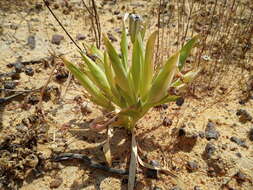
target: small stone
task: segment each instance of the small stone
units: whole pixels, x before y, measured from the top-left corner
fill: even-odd
[[[64,38],[64,36],[57,34],[53,35],[52,38],[51,43],[53,44],[60,45],[61,42]]]
[[[178,98],[176,101],[176,105],[178,106],[182,106],[184,103],[184,98],[182,97]]]
[[[4,88],[7,89],[14,89],[16,87],[17,83],[13,81],[4,81],[3,84]]]
[[[205,148],[205,154],[206,154],[208,158],[210,158],[216,150],[216,148],[212,143],[208,143]]]
[[[181,137],[185,136],[186,134],[186,132],[184,128],[180,128],[178,132],[178,136]]]
[[[199,137],[202,138],[206,137],[205,136],[205,133],[202,131],[199,132]]]
[[[62,12],[64,15],[69,15],[71,11],[69,8],[64,8]]]
[[[92,113],[92,109],[90,105],[86,102],[84,102],[83,104],[82,102],[80,109],[81,107],[81,111],[83,115],[86,115]]]
[[[38,11],[42,11],[43,9],[43,7],[41,3],[36,3],[35,5],[35,9]]]
[[[146,172],[146,177],[149,178],[154,179],[158,179],[158,171],[154,169],[150,169],[148,168]],[[156,167],[160,166],[160,165],[157,161],[153,160],[149,163],[153,166]]]
[[[195,185],[194,190],[200,190],[202,189],[198,186],[196,186]]]
[[[168,107],[168,105],[166,104],[160,104],[162,105],[158,105],[154,107],[155,109],[160,110],[164,109],[165,111]]]
[[[245,123],[249,121],[252,121],[252,117],[246,110],[240,109],[238,110],[237,110],[236,114],[239,118],[239,121],[244,124]]]
[[[162,104],[162,108],[165,110],[168,109],[168,105],[166,104]]]
[[[187,168],[189,172],[193,172],[197,170],[198,169],[198,165],[196,161],[191,162],[193,161],[188,161],[187,164]]]
[[[18,73],[22,72],[22,70],[24,67],[24,65],[22,63],[18,62],[14,64],[15,71]]]
[[[129,184],[128,183],[128,178],[123,178],[121,182],[123,185]]]
[[[58,9],[59,8],[59,4],[56,3],[53,5],[54,9]]]
[[[15,72],[11,72],[9,76],[10,76],[12,80],[19,80],[20,78],[20,73],[18,73],[14,71]]]
[[[37,104],[39,101],[39,97],[36,95],[32,94],[28,96],[27,103],[33,105]]]
[[[57,178],[52,181],[51,180],[50,187],[51,188],[57,188],[62,184],[63,180],[63,179],[59,177]]]
[[[56,72],[55,79],[59,82],[65,82],[68,77],[68,75],[69,75],[67,70],[63,67],[59,67],[57,71]]]
[[[83,34],[77,34],[76,39],[79,40],[85,40],[86,38],[87,37]]]
[[[242,182],[246,181],[247,178],[245,174],[239,171],[239,172],[236,173],[234,177],[235,177],[238,182]]]
[[[247,147],[247,145],[246,145],[244,140],[243,142],[243,140],[236,137],[231,137],[230,140],[235,143],[243,147]]]
[[[35,36],[31,35],[32,36],[28,36],[27,43],[27,44],[30,48],[31,49],[35,49],[36,45]]]
[[[33,68],[29,68],[31,67],[25,69],[25,74],[29,76],[33,76],[34,75],[34,71]]]
[[[163,126],[171,126],[172,124],[172,120],[166,117],[163,119],[163,124],[162,122]]]
[[[248,137],[250,141],[253,141],[253,128],[251,128],[248,134]]]
[[[243,155],[239,152],[238,151],[235,155],[239,158],[243,157],[241,156]]]
[[[119,15],[120,13],[119,9],[118,11],[117,9],[116,12],[115,10],[113,14],[115,15]]]
[[[216,131],[214,123],[213,123],[209,121],[207,125],[207,127],[205,131],[205,136],[207,140],[215,139],[216,140],[218,139],[220,135],[218,131]]]
[[[171,190],[183,190],[179,187],[175,186],[176,187],[172,187]]]
[[[114,35],[109,32],[107,34],[109,39],[113,42],[117,42],[117,38],[115,37],[114,36]]]

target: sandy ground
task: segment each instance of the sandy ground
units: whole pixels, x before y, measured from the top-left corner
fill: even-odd
[[[154,160],[162,166],[166,166],[176,173],[185,185],[184,190],[213,190],[224,189],[249,190],[253,189],[253,143],[249,136],[249,132],[253,125],[253,119],[249,119],[253,114],[253,99],[243,105],[239,103],[241,92],[235,80],[229,84],[236,86],[229,92],[218,91],[214,96],[202,96],[198,99],[191,97],[186,98],[183,106],[178,106],[174,103],[169,104],[167,109],[152,109],[139,123],[137,127],[137,140],[141,150],[141,157],[146,160]],[[1,155],[2,159],[7,146],[10,153],[10,144],[17,144],[22,145],[22,139],[30,139],[31,134],[36,137],[36,142],[32,146],[32,141],[27,141],[24,150],[14,148],[16,157],[11,160],[17,164],[7,167],[1,160],[0,167],[6,166],[9,172],[1,173],[0,184],[0,189],[6,189],[2,184],[9,183],[10,189],[14,189],[14,182],[24,181],[19,189],[24,190],[40,189],[77,190],[81,189],[90,190],[97,189],[106,190],[127,189],[127,176],[117,176],[89,168],[79,162],[55,163],[50,161],[53,155],[62,152],[75,152],[82,153],[99,162],[106,162],[101,148],[106,138],[105,132],[96,133],[91,131],[87,128],[87,122],[102,114],[98,108],[83,97],[82,88],[72,80],[68,87],[65,74],[60,83],[56,75],[65,71],[62,66],[55,71],[51,81],[48,86],[52,88],[49,92],[50,101],[43,101],[43,109],[46,115],[46,122],[37,117],[38,122],[32,122],[31,118],[34,114],[38,105],[39,93],[34,93],[0,106],[0,115],[1,129],[0,133]],[[35,1],[26,1],[10,4],[0,3],[1,22],[0,35],[0,73],[10,72],[14,69],[6,66],[18,60],[26,61],[37,60],[50,56],[50,52],[57,54],[63,53],[67,57],[74,61],[80,61],[75,47],[70,41],[44,6],[35,6]],[[136,2],[123,1],[115,5],[108,2],[101,11],[101,21],[104,34],[109,32],[119,40],[120,16],[124,12],[137,11],[148,17],[152,16],[153,2],[140,1]],[[59,18],[75,39],[78,34],[85,35],[85,42],[93,42],[88,19],[79,1],[72,1],[73,12],[60,3],[58,9],[54,9]],[[47,61],[42,63],[24,66],[23,71],[30,67],[34,72],[34,76],[28,76],[26,72],[20,72],[20,79],[13,81],[18,84],[15,89],[33,89],[41,87],[45,84],[53,68],[53,62]],[[127,168],[130,154],[130,135],[124,129],[115,129],[111,141],[114,168]],[[137,172],[136,189],[151,189],[176,190],[174,180],[166,174],[158,173],[157,179],[151,179],[149,171],[144,169]],[[52,44],[51,38],[55,34],[63,35],[64,39],[58,45]],[[34,166],[27,164],[27,157],[32,153],[39,161]],[[4,146],[3,142],[10,136],[14,136],[14,140],[10,140],[9,144]],[[28,43],[29,36],[34,36],[35,46],[32,42]],[[88,114],[81,111],[87,105]],[[21,128],[20,124],[27,124],[27,128]],[[240,109],[245,110],[241,115],[237,113]],[[0,82],[3,86],[8,77]],[[81,96],[80,102],[74,101]],[[18,173],[10,173],[16,169]],[[82,45],[82,40],[78,40],[79,44]],[[245,113],[249,118],[243,118]],[[120,10],[120,14],[115,11]],[[35,134],[30,132],[35,130]]]

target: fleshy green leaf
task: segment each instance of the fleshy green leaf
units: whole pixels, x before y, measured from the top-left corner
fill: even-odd
[[[192,49],[196,43],[199,37],[198,35],[194,37],[185,44],[180,51],[180,54],[178,66],[179,70],[181,71],[184,65],[186,60],[190,53]]]
[[[152,86],[149,94],[148,103],[153,103],[158,101],[167,94],[168,87],[172,81],[173,78],[175,73],[176,67],[177,61],[178,63],[179,52],[169,58],[165,64],[161,69],[157,76],[152,84]]]
[[[113,70],[114,68],[115,76],[115,80],[119,87],[126,91],[129,91],[129,85],[128,83],[126,71],[122,63],[120,58],[115,49],[109,40],[106,36],[104,36],[104,40],[107,51],[108,54],[112,64]]]
[[[143,67],[143,77],[142,81],[141,90],[142,99],[144,99],[150,89],[152,81],[154,71],[153,70],[154,68],[153,61],[155,46],[155,42],[157,37],[158,31],[152,33],[148,40],[146,47],[145,58],[144,64]]]
[[[123,21],[123,27],[121,40],[120,47],[121,45],[122,61],[124,66],[127,71],[128,65],[128,47],[127,34],[125,24]]]
[[[104,63],[105,73],[111,89],[113,96],[113,100],[117,106],[118,105],[120,107],[124,107],[125,105],[119,93],[116,88],[116,84],[115,82],[113,70],[111,66],[111,62],[110,61],[107,53],[105,51],[104,54]]]
[[[131,72],[134,84],[134,88],[136,96],[137,94],[138,96],[140,92],[140,88],[143,72],[143,64],[144,60],[143,49],[143,44],[140,33],[139,32],[133,46],[132,59],[132,64],[130,72],[131,70]]]
[[[88,92],[89,93],[91,97],[90,99],[95,103],[109,110],[113,110],[114,108],[111,103],[99,90],[93,83],[84,73],[80,71],[80,69],[75,66],[75,65],[63,58],[62,59],[65,65],[69,70],[81,84]]]
[[[111,92],[109,83],[108,82],[105,74],[98,65],[94,62],[87,56],[85,54],[81,53],[81,55],[85,63],[87,64],[90,71],[95,81],[94,81],[97,86],[106,94],[110,96],[111,96]]]

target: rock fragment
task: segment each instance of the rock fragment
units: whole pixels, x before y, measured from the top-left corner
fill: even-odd
[[[35,36],[34,35],[30,35],[29,37],[28,35],[27,44],[30,48],[31,49],[33,49],[31,50],[35,49],[36,45]]]
[[[236,114],[239,118],[239,121],[244,124],[245,123],[249,121],[252,121],[252,117],[246,110],[240,109],[238,110],[237,110]]]
[[[218,139],[220,135],[219,133],[215,128],[215,127],[214,123],[209,121],[206,128],[205,132],[205,136],[207,140],[215,139],[216,140]]]
[[[198,163],[195,161],[188,161],[186,166],[188,171],[191,172],[193,172],[197,170],[198,168]]]
[[[87,37],[83,34],[77,34],[76,39],[79,40],[85,40],[86,38]]]
[[[253,128],[251,128],[248,134],[248,137],[250,141],[253,141]]]
[[[238,138],[233,136],[233,137],[230,138],[231,141],[239,145],[240,146],[247,148],[247,145],[246,145],[244,140]]]
[[[63,180],[62,178],[57,178],[53,180],[50,184],[50,188],[57,188],[62,184]]]
[[[57,34],[56,34],[52,36],[51,43],[53,44],[60,45],[61,41],[64,39],[64,36]]]

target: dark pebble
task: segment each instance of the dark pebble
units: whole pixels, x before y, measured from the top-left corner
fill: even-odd
[[[151,169],[147,169],[146,173],[146,177],[149,178],[154,179],[158,179],[158,174],[157,170]]]
[[[239,100],[239,104],[241,105],[245,105],[246,101],[245,103],[245,100]]]
[[[248,137],[250,141],[253,141],[253,128],[251,128],[248,134]]]
[[[167,104],[163,104],[161,105],[164,110],[168,109],[168,105]]]
[[[55,3],[53,6],[54,9],[58,9],[59,8],[59,4]]]
[[[154,179],[158,179],[158,171],[154,169],[147,169],[146,173],[146,177],[149,178]],[[158,167],[160,165],[157,161],[153,160],[149,163],[153,166],[156,167]]]
[[[109,39],[113,42],[117,42],[117,38],[112,34],[109,32],[107,34]]]
[[[163,126],[171,126],[172,124],[172,120],[166,117],[163,119],[163,124],[162,122]]]
[[[242,156],[241,153],[237,152],[235,155],[239,158],[243,157]]]
[[[29,67],[30,68],[26,68],[25,70],[25,74],[29,76],[33,76],[34,74],[34,70],[33,69]]]
[[[43,7],[41,3],[36,3],[35,5],[35,9],[38,11],[42,11]]]
[[[205,131],[205,136],[207,140],[215,139],[216,140],[218,139],[220,135],[218,131],[216,131],[214,123],[210,122],[208,122],[207,127]]]
[[[37,104],[39,101],[39,97],[36,95],[32,94],[28,96],[27,103],[33,105]]]
[[[182,106],[184,103],[184,98],[182,97],[178,98],[176,101],[176,105],[178,106]]]
[[[238,110],[237,110],[236,114],[239,118],[239,120],[241,123],[245,123],[252,120],[252,117],[246,110],[240,109]]]
[[[202,189],[198,186],[196,186],[195,185],[194,190],[200,190]]]
[[[171,190],[183,190],[179,187],[175,186],[176,187],[172,187]]]
[[[57,34],[56,34],[52,36],[51,43],[53,44],[60,45],[61,41],[64,39],[64,36]]]
[[[202,138],[206,137],[205,136],[205,133],[202,131],[199,132],[199,137]]]
[[[17,83],[12,81],[4,81],[3,84],[4,88],[7,89],[14,89],[16,87]]]
[[[192,162],[193,161],[188,161],[187,164],[187,169],[189,172],[193,172],[197,170],[198,168],[198,163],[194,161]]]
[[[115,15],[119,15],[120,13],[120,11],[116,10],[116,12],[115,10],[113,14]]]
[[[128,178],[123,178],[121,182],[123,185],[129,184],[128,183]]]
[[[244,140],[243,142],[243,140],[236,137],[231,137],[230,140],[235,143],[243,147],[247,147],[247,145],[246,145]]]
[[[184,128],[180,128],[178,132],[178,136],[181,137],[185,136],[186,134],[186,132]]]
[[[92,113],[92,109],[91,106],[90,106],[86,103],[82,103],[80,107],[82,114],[85,115]]]
[[[22,72],[22,70],[24,67],[24,65],[22,63],[18,62],[14,64],[15,71],[18,73]]]
[[[162,105],[158,105],[154,107],[155,109],[160,110],[164,109],[164,110],[168,109],[168,105],[166,104],[160,104]]]
[[[55,78],[57,81],[62,82],[66,81],[66,80],[68,77],[68,73],[65,69],[61,67],[57,72]]]
[[[50,188],[57,188],[62,184],[63,180],[62,178],[57,178],[53,180],[50,184]]]
[[[82,34],[77,34],[76,39],[79,40],[85,40],[86,38],[86,36]]]
[[[11,72],[10,75],[11,79],[14,80],[19,80],[20,78],[20,73],[15,72]]]
[[[27,43],[30,48],[31,49],[35,49],[36,45],[35,36],[32,35],[28,37],[27,42]]]
[[[239,171],[239,172],[236,173],[234,177],[235,177],[238,182],[242,182],[246,181],[247,178],[245,174]]]
[[[212,143],[208,143],[205,148],[205,153],[209,159],[211,156],[212,156],[216,149],[216,148]]]

